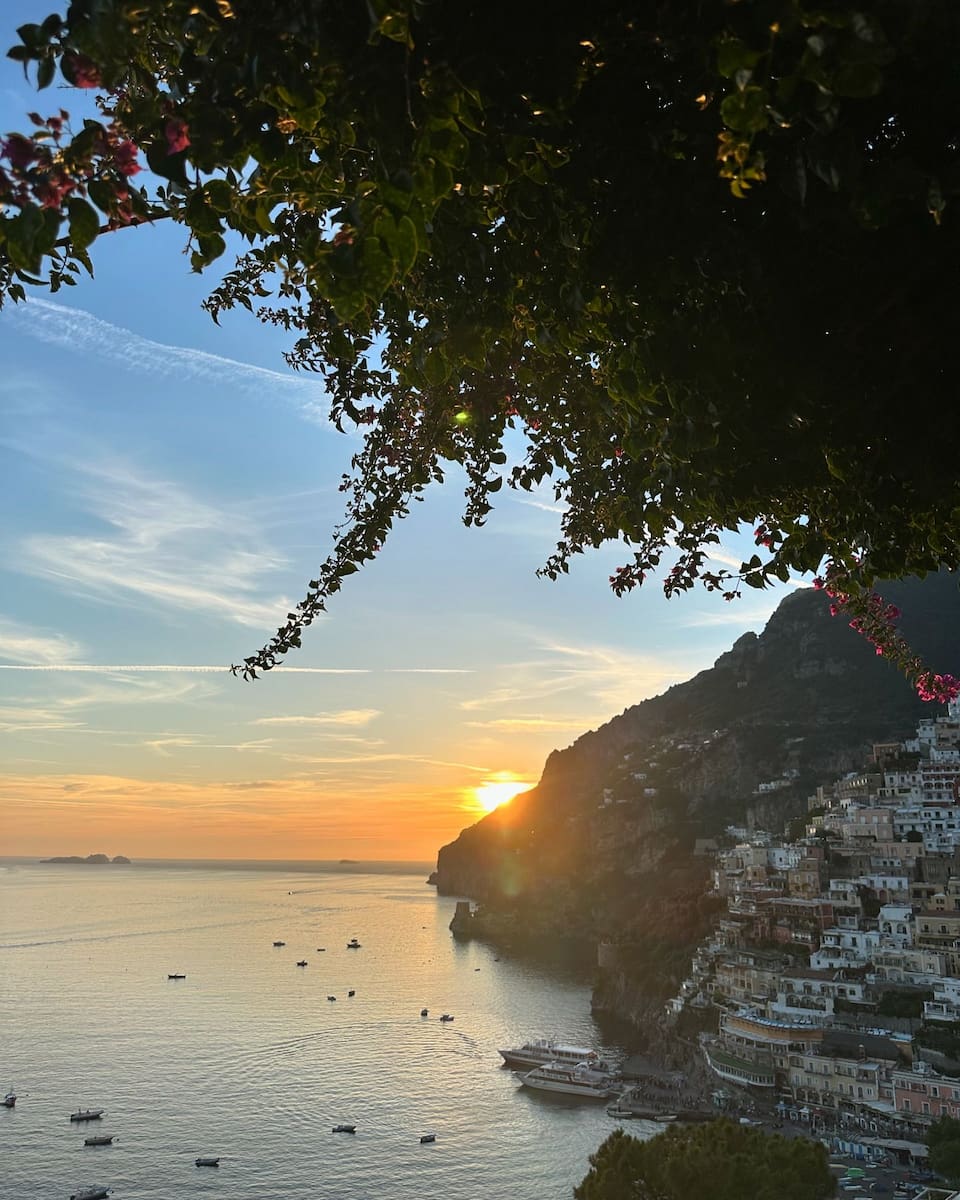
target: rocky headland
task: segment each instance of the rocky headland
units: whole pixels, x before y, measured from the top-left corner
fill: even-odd
[[[874,743],[907,735],[930,706],[924,706],[903,677],[840,619],[831,618],[824,595],[806,588],[784,599],[760,634],[746,633],[709,670],[635,706],[549,756],[537,786],[486,816],[440,850],[434,880],[441,894],[468,897],[480,905],[473,917],[461,917],[459,933],[525,946],[551,940],[589,947],[599,966],[593,1006],[650,1034],[658,1025],[664,1001],[686,971],[692,949],[710,927],[720,904],[706,890],[709,857],[700,852],[730,824],[771,828],[807,811],[807,799],[822,783],[862,764]],[[901,631],[936,670],[960,673],[960,598],[955,577],[944,574],[881,585],[882,595],[902,609]]]

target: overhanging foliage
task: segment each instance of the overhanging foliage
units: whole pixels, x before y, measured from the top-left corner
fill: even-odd
[[[960,517],[955,464],[960,419],[950,358],[956,319],[960,10],[947,2],[761,0],[579,5],[330,0],[74,0],[63,14],[23,28],[12,52],[43,88],[56,78],[101,92],[103,120],[72,131],[63,111],[4,141],[0,161],[0,290],[17,301],[28,286],[73,284],[101,232],[146,219],[171,218],[187,230],[196,271],[221,258],[228,229],[250,244],[206,302],[214,318],[238,304],[292,332],[291,365],[323,374],[338,422],[358,422],[367,436],[344,487],[348,516],[306,597],[267,646],[239,668],[249,677],[278,663],[349,574],[375,556],[398,516],[455,461],[467,470],[466,523],[482,524],[502,483],[528,490],[550,479],[565,507],[561,540],[543,568],[553,578],[583,549],[618,540],[630,548],[611,585],[625,592],[678,555],[662,582],[667,595],[701,581],[726,596],[832,562],[835,586],[851,595],[874,579],[960,566]],[[735,572],[711,567],[708,556],[722,535],[748,522],[758,551]],[[503,444],[510,428],[526,435],[526,457],[511,468]],[[141,154],[162,186],[134,187]]]

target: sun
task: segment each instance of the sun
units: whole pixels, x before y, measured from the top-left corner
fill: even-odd
[[[501,805],[510,801],[517,795],[528,790],[534,785],[530,782],[518,779],[505,772],[501,772],[485,781],[472,789],[475,800],[483,811],[490,812]]]

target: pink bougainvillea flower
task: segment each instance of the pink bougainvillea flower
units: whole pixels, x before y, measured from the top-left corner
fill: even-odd
[[[0,145],[0,153],[10,161],[12,167],[16,170],[23,170],[30,166],[38,157],[37,146],[31,139],[18,134],[13,134]]]
[[[143,169],[137,160],[138,148],[132,141],[124,141],[115,147],[113,154],[114,162],[119,173],[128,177],[134,175]]]
[[[63,65],[63,72],[68,81],[78,88],[87,89],[99,87],[101,83],[101,77],[99,67],[85,55],[77,53],[73,53],[64,56]]]
[[[186,150],[191,144],[188,124],[180,118],[173,117],[166,121],[164,128],[164,135],[166,139],[169,154],[174,154]]]

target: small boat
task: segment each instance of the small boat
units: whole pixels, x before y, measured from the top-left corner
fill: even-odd
[[[328,995],[327,998],[328,1001],[336,1001],[337,997],[334,995]]]
[[[322,947],[318,947],[316,952],[325,952],[326,948]]]
[[[280,940],[277,940],[272,943],[274,947],[284,947],[286,943]]]
[[[11,1089],[3,1098],[0,1104],[3,1107],[10,1109],[14,1108],[17,1100],[17,1094]]]
[[[353,937],[347,944],[347,949],[356,949],[361,948],[361,945],[356,937]]]
[[[420,1017],[427,1017],[429,1014],[429,1009],[425,1007],[420,1010]]]
[[[299,967],[306,967],[308,964],[307,960],[300,960],[295,964]]]
[[[445,1013],[439,1018],[440,1022],[451,1022],[455,1019],[453,1015],[447,1014]]]
[[[213,1167],[219,1167],[220,1156],[200,1156],[195,1159],[195,1165],[198,1167],[204,1166]]]
[[[348,989],[348,997],[354,997],[356,993],[354,989],[350,989],[349,991]]]
[[[71,1195],[70,1200],[104,1200],[108,1197],[111,1190],[109,1187],[95,1187],[82,1188],[77,1192]]]
[[[332,1127],[332,1132],[337,1133],[344,1133],[355,1134],[356,1130],[356,1124],[349,1124],[341,1123]]]
[[[80,1110],[70,1115],[70,1121],[83,1121],[100,1119],[105,1111],[102,1109],[88,1109],[84,1110]]]
[[[84,1143],[85,1146],[103,1146],[112,1145],[116,1135],[99,1135],[85,1138]]]
[[[182,980],[187,978],[186,974],[180,973],[169,973],[167,977],[169,981],[170,980]]]
[[[419,1137],[420,1144],[432,1143],[436,1141],[436,1134],[426,1134]]]

